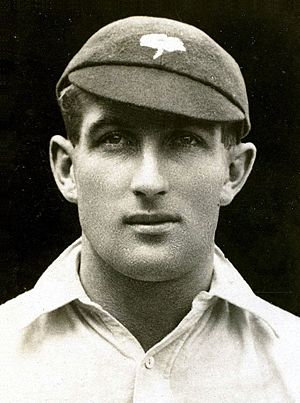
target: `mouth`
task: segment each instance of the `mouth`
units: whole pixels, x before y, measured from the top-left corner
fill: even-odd
[[[139,214],[128,215],[123,218],[123,223],[130,226],[136,232],[141,234],[156,235],[161,235],[164,233],[168,232],[181,221],[181,217],[177,215],[165,213],[137,213]]]

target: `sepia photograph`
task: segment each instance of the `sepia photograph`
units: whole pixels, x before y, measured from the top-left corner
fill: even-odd
[[[2,180],[0,295],[0,402],[211,403],[300,402],[300,24],[300,3],[296,0],[199,0],[131,0],[39,0],[1,0],[1,51],[0,145]]]

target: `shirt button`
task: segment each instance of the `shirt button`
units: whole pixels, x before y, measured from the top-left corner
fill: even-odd
[[[147,369],[152,369],[154,366],[155,361],[153,357],[148,357],[145,362],[144,364]]]

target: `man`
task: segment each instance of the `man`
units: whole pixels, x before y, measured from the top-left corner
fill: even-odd
[[[83,236],[67,249],[47,270],[34,289],[1,306],[1,362],[0,401],[107,402],[300,402],[298,374],[300,369],[300,324],[298,318],[257,298],[214,243],[220,206],[228,205],[243,186],[252,168],[256,151],[252,143],[240,142],[250,129],[247,95],[241,73],[235,61],[218,45],[200,30],[179,22],[160,18],[132,17],[106,26],[94,34],[71,61],[57,84],[57,95],[69,137],[53,136],[50,146],[51,166],[58,187],[67,200],[77,204]]]

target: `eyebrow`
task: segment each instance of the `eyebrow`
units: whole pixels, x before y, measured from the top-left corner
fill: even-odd
[[[108,111],[104,111],[89,125],[87,132],[87,139],[91,141],[97,138],[97,131],[107,126],[126,127],[128,128],[129,124],[128,120],[124,121]],[[201,121],[190,118],[187,119],[183,117],[179,116],[169,120],[172,126],[171,130],[173,129],[196,128],[204,130],[204,133],[207,132],[206,134],[210,136],[214,133],[215,124],[211,122],[205,121]]]
[[[112,116],[106,115],[102,116],[99,116],[96,120],[92,122],[88,128],[87,133],[89,139],[93,139],[96,135],[96,132],[100,129],[106,126],[122,126],[122,122],[118,119]]]

